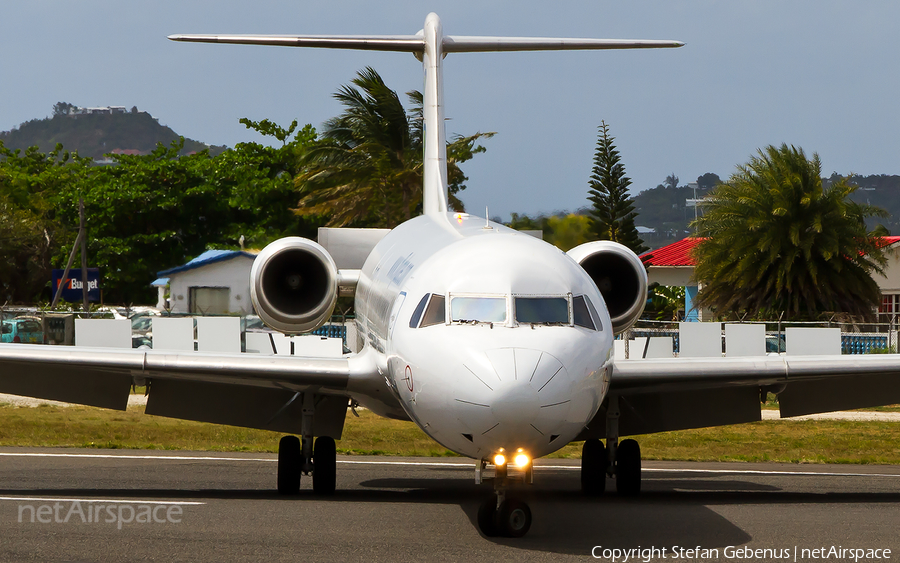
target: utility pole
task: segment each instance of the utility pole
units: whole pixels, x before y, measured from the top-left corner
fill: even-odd
[[[79,199],[79,219],[80,223],[79,230],[81,241],[81,261],[82,281],[83,313],[88,313],[89,309],[88,286],[87,250],[87,237],[85,221],[84,205],[83,198]]]
[[[686,199],[686,207],[694,207],[694,221],[698,220],[698,212],[697,207],[700,200],[697,197],[697,192],[698,184],[694,182],[686,184],[693,189],[693,198]]]
[[[65,268],[54,295],[50,308],[54,310],[60,299],[63,287],[73,264],[76,252],[81,248],[82,268],[84,309],[86,313],[88,309],[87,277],[86,240],[86,229],[85,224],[83,199],[80,199],[79,206],[79,214],[80,224],[78,234],[74,243]]]

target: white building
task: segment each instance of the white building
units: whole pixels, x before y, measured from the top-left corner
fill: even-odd
[[[158,288],[159,294],[158,308],[168,308],[174,313],[209,315],[230,314],[252,314],[250,295],[249,273],[256,254],[250,252],[227,250],[209,250],[181,266],[158,272],[158,278],[151,285]],[[166,286],[169,294],[168,301],[165,297]]]
[[[181,266],[157,272],[158,279],[149,285],[158,289],[157,309],[169,309],[174,313],[206,315],[237,314],[245,315],[254,313],[250,298],[250,284],[249,275],[257,251],[209,250]],[[358,269],[362,267],[371,250],[390,230],[383,229],[328,228],[320,227],[318,233],[318,242],[326,249],[340,269]]]
[[[90,107],[81,107],[76,106],[69,108],[68,115],[88,115],[103,114],[128,113],[127,107],[121,106]]]

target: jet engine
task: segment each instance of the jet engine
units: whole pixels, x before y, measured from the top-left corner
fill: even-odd
[[[316,329],[329,320],[338,296],[339,273],[334,261],[325,248],[308,239],[297,237],[287,237],[278,240],[265,247],[255,259],[250,274],[250,296],[257,313],[266,324],[284,333],[301,333]]]
[[[595,241],[580,245],[568,251],[568,255],[581,265],[592,279],[603,296],[611,318],[613,329],[616,334],[628,329],[639,317],[643,311],[648,297],[648,280],[645,268],[640,259],[633,251],[623,245],[609,241]]]

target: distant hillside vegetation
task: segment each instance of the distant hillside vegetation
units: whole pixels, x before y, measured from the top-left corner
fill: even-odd
[[[655,188],[643,190],[634,196],[635,208],[638,214],[635,221],[637,225],[654,229],[655,233],[642,233],[645,244],[653,250],[691,235],[690,223],[694,218],[694,208],[688,205],[687,201],[696,195],[691,185],[677,186],[677,178],[673,177],[676,181],[667,185],[659,185]],[[883,207],[890,214],[887,218],[870,217],[867,221],[867,225],[871,230],[880,223],[895,235],[900,234],[900,175],[872,175],[868,176],[850,175],[850,182],[861,187],[849,198],[854,201]],[[698,182],[696,197],[701,198],[707,195],[718,181],[718,176],[708,174],[697,179],[701,180],[706,176],[715,176],[715,182]],[[829,178],[822,178],[826,187],[844,176],[835,173]],[[702,205],[698,211],[702,215]]]
[[[148,112],[139,112],[134,109],[129,113],[95,114],[78,115],[58,114],[48,118],[31,120],[8,132],[0,132],[0,140],[9,149],[25,149],[32,146],[38,146],[42,152],[49,152],[60,142],[65,150],[76,151],[80,156],[98,159],[109,153],[125,151],[149,154],[159,142],[168,147],[171,142],[180,138],[170,127],[160,125]],[[208,149],[215,155],[223,151],[226,147],[216,147],[185,138],[183,153],[187,154]]]

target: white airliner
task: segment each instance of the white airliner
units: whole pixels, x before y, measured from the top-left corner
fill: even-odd
[[[638,442],[621,436],[760,420],[760,393],[779,392],[782,417],[900,402],[900,362],[892,356],[790,357],[649,360],[613,363],[613,336],[631,326],[640,315],[647,297],[647,275],[636,254],[612,242],[590,242],[565,253],[548,244],[495,223],[448,208],[441,64],[446,54],[459,52],[679,47],[676,41],[652,41],[444,36],[438,16],[430,14],[421,33],[407,36],[269,36],[177,35],[170,40],[412,52],[424,64],[424,214],[397,227],[373,247],[361,270],[338,270],[330,254],[314,241],[292,237],[273,242],[258,255],[251,272],[252,301],[258,313],[271,327],[290,334],[312,330],[328,321],[340,291],[354,290],[360,351],[337,359],[10,345],[0,345],[0,391],[124,410],[132,380],[145,380],[149,387],[148,414],[289,432],[279,445],[277,486],[282,494],[298,493],[302,474],[311,474],[315,493],[334,493],[336,475],[335,440],[340,438],[348,405],[360,404],[382,416],[410,420],[446,448],[475,460],[475,481],[491,480],[494,490],[479,511],[478,522],[484,535],[523,536],[531,525],[530,507],[509,493],[512,481],[532,482],[532,460],[583,439],[581,482],[586,494],[602,493],[609,476],[620,494],[635,495],[640,491],[641,465]]]

